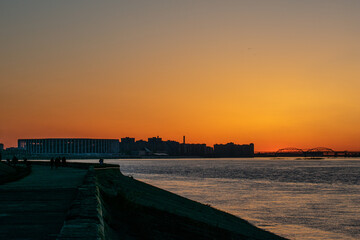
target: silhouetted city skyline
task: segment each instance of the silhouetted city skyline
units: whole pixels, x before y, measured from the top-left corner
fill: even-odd
[[[163,157],[167,156],[222,157],[254,157],[254,144],[236,144],[231,142],[224,144],[216,144],[212,147],[205,144],[189,143],[185,143],[185,135],[182,143],[172,140],[163,140],[160,136],[147,138],[147,141],[141,139],[137,140],[130,137],[124,137],[120,139],[104,139],[82,138],[52,138],[30,139],[19,139],[17,148],[6,148],[7,153],[26,155],[39,158],[62,154],[71,157],[97,157],[101,156],[108,157],[137,157],[146,156]]]

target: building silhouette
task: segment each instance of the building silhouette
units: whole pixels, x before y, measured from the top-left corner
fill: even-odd
[[[217,157],[253,157],[254,155],[254,145],[253,143],[241,145],[235,144],[231,142],[230,143],[224,144],[215,144],[214,147],[214,156]]]
[[[189,144],[183,143],[182,145],[182,149],[183,153],[181,153],[185,156],[205,156],[211,154],[212,150],[212,148],[210,149],[205,145],[207,144]]]
[[[125,154],[128,155],[132,155],[132,153],[138,149],[136,149],[135,138],[125,137],[126,138],[121,138],[121,142],[119,144],[119,148],[120,152]]]
[[[33,158],[47,158],[55,156],[65,156],[71,158],[86,158],[109,157],[113,158],[120,157],[162,156],[211,157],[254,157],[254,144],[244,145],[240,145],[232,143],[222,144],[215,144],[213,148],[205,144],[191,143],[185,143],[185,135],[182,143],[176,141],[168,140],[164,141],[160,136],[148,138],[147,140],[135,140],[135,138],[125,137],[120,140],[116,139],[102,139],[80,138],[55,138],[33,139],[18,139],[18,148],[10,153],[19,154]]]
[[[36,155],[85,155],[83,156],[90,155],[88,156],[94,155],[119,154],[119,139],[101,139],[79,138],[47,138],[45,139],[18,139],[18,148],[26,151],[27,154]]]

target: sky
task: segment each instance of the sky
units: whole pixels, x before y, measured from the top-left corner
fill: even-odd
[[[0,141],[7,147],[16,146],[18,138],[79,137],[108,138],[119,138],[127,136],[143,139],[155,136],[178,141],[185,135],[188,142],[212,144],[231,142],[242,144],[254,142],[256,151],[270,151],[286,147],[310,148],[327,147],[337,150],[360,150],[360,27],[360,0],[250,0],[246,1],[212,0],[181,1],[165,0],[97,1],[93,0],[65,1],[30,1],[2,0],[0,5]]]

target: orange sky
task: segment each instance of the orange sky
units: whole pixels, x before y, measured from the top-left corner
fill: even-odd
[[[95,1],[57,2],[41,1],[21,3],[14,1],[0,1],[0,105],[1,109],[0,140],[7,147],[17,145],[17,138],[63,137],[121,138],[127,136],[143,139],[154,136],[180,141],[185,134],[188,142],[213,144],[232,141],[239,144],[254,142],[256,151],[274,150],[285,147],[309,148],[322,146],[340,150],[360,150],[360,27],[360,1],[339,1],[323,0],[305,1],[265,0],[249,1],[143,1]]]

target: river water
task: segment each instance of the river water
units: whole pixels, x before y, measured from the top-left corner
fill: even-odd
[[[178,194],[225,211],[244,219],[259,227],[291,239],[360,239],[360,159],[300,159],[282,158],[276,159],[254,158],[252,159],[167,159],[155,160],[151,159],[143,160],[106,160],[107,163],[119,163],[123,174],[132,176],[137,179]]]

